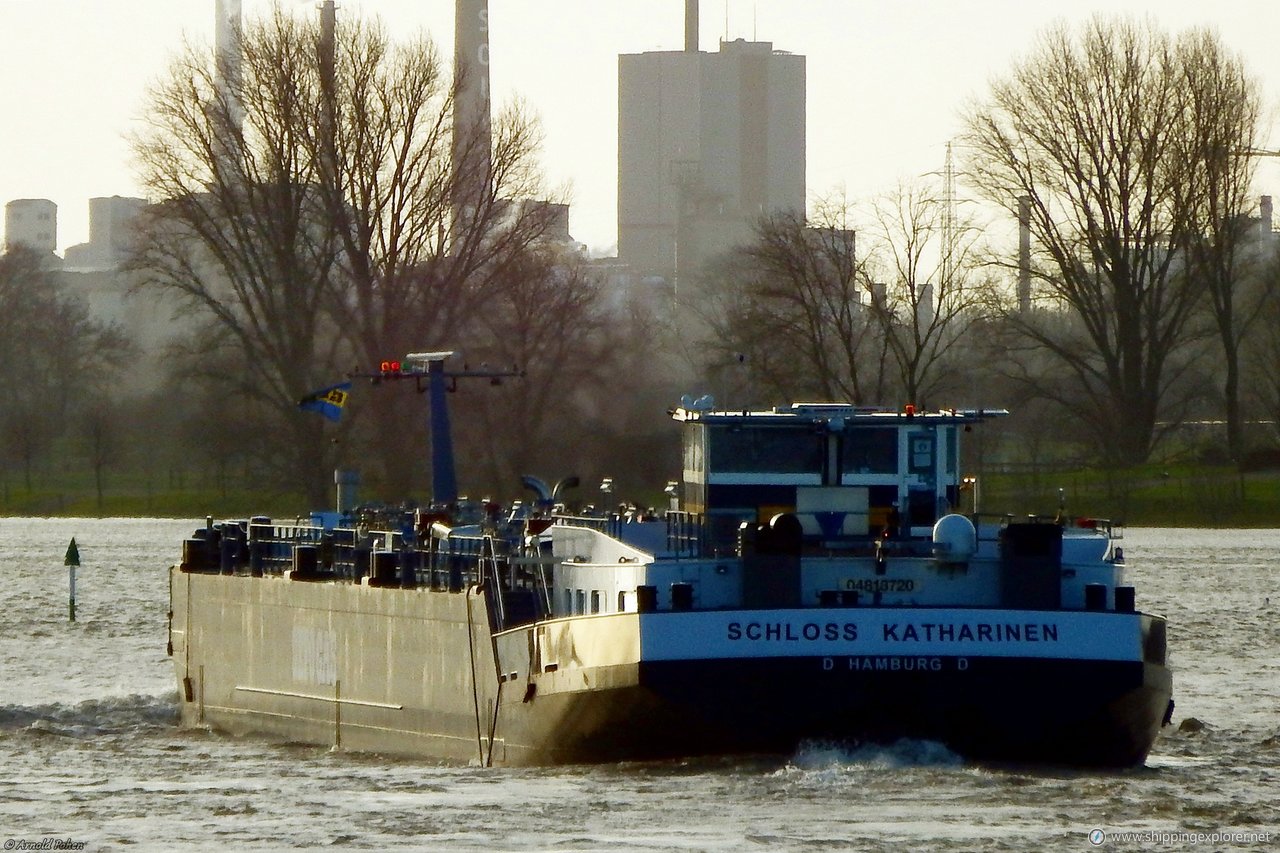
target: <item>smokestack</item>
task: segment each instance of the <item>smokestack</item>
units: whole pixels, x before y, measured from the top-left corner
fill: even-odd
[[[455,171],[465,175],[461,195],[474,196],[479,181],[488,181],[490,172],[491,142],[490,115],[488,20],[488,0],[455,0],[455,54],[454,65],[456,96],[454,109],[453,144],[453,162]]]
[[[335,117],[333,111],[335,93],[336,65],[336,9],[334,0],[324,0],[320,5],[320,17],[321,29],[317,60],[319,68],[322,92],[324,99],[322,115],[322,129],[327,145],[331,146],[335,136]]]
[[[1018,199],[1019,242],[1019,257],[1017,294],[1020,313],[1029,313],[1031,305],[1031,275],[1030,242],[1031,197],[1021,195]]]
[[[231,105],[231,114],[238,128],[242,119],[239,97],[241,85],[241,67],[242,63],[240,38],[242,21],[240,0],[215,0],[215,79],[220,96]]]
[[[320,134],[323,148],[320,160],[322,179],[330,191],[336,193],[339,185],[336,144],[336,8],[334,0],[324,0],[320,4],[320,34],[317,59],[322,97],[320,124]]]
[[[684,52],[699,52],[699,7],[698,0],[685,0],[685,33]]]
[[[1262,195],[1260,201],[1260,230],[1263,237],[1268,238],[1272,238],[1273,228],[1273,209],[1272,196],[1268,195]]]
[[[321,30],[318,59],[320,66],[322,78],[326,84],[331,86],[334,80],[336,56],[336,8],[334,0],[324,0],[320,5],[320,12]]]

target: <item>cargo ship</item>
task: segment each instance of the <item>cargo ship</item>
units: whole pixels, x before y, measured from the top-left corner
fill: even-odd
[[[1164,617],[1140,611],[1126,577],[1120,526],[1101,519],[986,515],[978,511],[975,484],[961,473],[961,439],[1002,410],[875,410],[841,404],[795,404],[764,411],[718,410],[710,400],[686,401],[669,413],[682,434],[681,477],[669,486],[671,508],[572,513],[562,503],[567,486],[525,477],[530,499],[507,506],[453,500],[415,509],[344,507],[288,522],[261,517],[204,524],[183,545],[183,560],[170,570],[169,650],[176,667],[182,724],[355,750],[492,766],[637,761],[724,754],[788,754],[807,741],[849,742],[933,739],[971,760],[1121,767],[1141,764],[1173,709]]]

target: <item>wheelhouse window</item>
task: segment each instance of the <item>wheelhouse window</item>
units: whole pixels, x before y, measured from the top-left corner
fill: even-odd
[[[823,469],[824,437],[814,431],[776,428],[749,428],[721,427],[711,430],[709,437],[710,470],[714,472],[747,473],[821,473]]]
[[[856,427],[845,431],[843,446],[843,472],[847,474],[896,474],[898,470],[898,429],[891,427]]]
[[[686,477],[696,481],[703,481],[705,476],[703,453],[703,431],[701,425],[689,425],[684,433],[683,442],[683,467]]]

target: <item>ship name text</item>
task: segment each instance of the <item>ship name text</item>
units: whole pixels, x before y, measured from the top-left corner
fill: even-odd
[[[887,643],[939,642],[944,643],[1053,643],[1059,642],[1059,625],[1049,622],[885,622],[879,625],[880,641]],[[730,641],[775,642],[858,641],[860,628],[856,622],[777,621],[732,621],[726,625],[726,639]]]
[[[843,623],[829,622],[824,623],[808,622],[800,624],[784,621],[743,623],[735,621],[727,625],[727,639],[731,641],[745,640],[754,641],[815,641],[820,640],[835,641],[839,640],[854,641],[858,639],[857,627],[856,623],[848,622]]]
[[[975,624],[963,623],[885,623],[882,627],[884,641],[891,642],[935,641],[943,642],[1058,642],[1058,625],[1051,623],[1014,623],[980,622]]]

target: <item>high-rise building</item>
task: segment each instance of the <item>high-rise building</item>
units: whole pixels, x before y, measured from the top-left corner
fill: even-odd
[[[43,254],[51,254],[56,251],[57,239],[57,205],[49,199],[17,199],[7,203],[5,207],[5,251],[10,250],[20,244],[24,244]]]
[[[752,225],[763,214],[788,210],[803,214],[805,207],[805,57],[773,49],[772,42],[721,41],[717,53],[696,50],[696,31],[686,38],[686,50],[628,54],[619,56],[619,169],[618,202],[619,259],[630,267],[679,280],[693,274],[704,261],[750,239]]]

